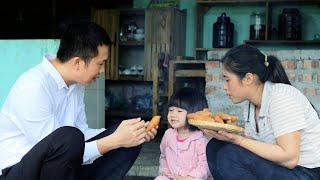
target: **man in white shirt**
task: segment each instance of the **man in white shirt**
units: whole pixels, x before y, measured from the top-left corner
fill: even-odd
[[[46,56],[41,63],[23,74],[16,82],[12,88],[0,112],[0,179],[11,180],[27,179],[34,180],[41,179],[45,180],[102,179],[122,179],[135,161],[141,149],[141,144],[154,138],[157,132],[155,128],[147,133],[144,127],[148,124],[139,118],[122,121],[120,125],[107,129],[90,129],[87,124],[84,101],[84,86],[95,81],[104,70],[104,65],[109,56],[109,47],[111,43],[109,36],[103,28],[93,23],[83,22],[69,25],[62,36],[57,57]]]

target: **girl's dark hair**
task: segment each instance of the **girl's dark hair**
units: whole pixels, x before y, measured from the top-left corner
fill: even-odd
[[[92,22],[78,22],[76,23],[70,23],[62,33],[60,44],[57,54],[57,58],[63,63],[67,61],[71,58],[77,56],[83,59],[87,65],[90,61],[94,57],[98,55],[98,45],[105,45],[107,46],[111,44],[110,38],[107,32],[100,26]]]
[[[291,85],[286,73],[280,61],[274,56],[268,56],[265,63],[265,55],[260,51],[256,48],[249,45],[239,45],[229,50],[226,54],[222,59],[225,69],[239,76],[241,79],[245,77],[246,73],[253,73],[257,75],[262,83],[267,82],[265,81],[270,81],[274,83],[282,83]]]
[[[208,106],[206,98],[204,94],[197,91],[191,88],[182,88],[179,90],[171,96],[169,104],[169,107],[173,107],[172,106],[184,109],[188,112],[186,113],[191,113],[202,110],[205,108],[208,108]],[[186,125],[189,130],[193,131],[199,129],[189,124],[188,121],[186,121]]]

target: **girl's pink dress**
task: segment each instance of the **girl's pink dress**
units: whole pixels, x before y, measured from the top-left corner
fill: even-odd
[[[207,162],[206,153],[206,147],[208,140],[201,131],[196,131],[192,133],[193,134],[183,141],[179,141],[177,138],[178,133],[176,129],[169,128],[165,133],[162,139],[160,146],[161,153],[160,158],[159,176],[155,180],[166,180],[171,179],[166,176],[168,174],[184,176],[191,176],[198,180],[203,180],[212,179],[208,166]]]

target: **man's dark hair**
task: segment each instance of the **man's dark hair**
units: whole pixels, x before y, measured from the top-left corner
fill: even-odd
[[[110,38],[107,32],[100,26],[92,22],[78,22],[76,23],[72,23],[67,26],[63,33],[61,37],[60,45],[57,53],[57,57],[62,63],[66,62],[73,57],[77,56],[83,59],[87,65],[93,57],[98,56],[98,46],[104,45],[109,46],[111,42]]]

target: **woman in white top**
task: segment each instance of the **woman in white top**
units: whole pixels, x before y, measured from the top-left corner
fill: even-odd
[[[320,122],[318,114],[305,96],[298,90],[292,86],[279,60],[273,56],[266,56],[257,49],[248,45],[241,45],[231,49],[223,58],[224,67],[223,74],[225,82],[224,89],[231,100],[235,104],[248,101],[248,104],[244,111],[245,121],[245,134],[241,135],[219,131],[218,132],[206,129],[203,130],[206,135],[213,137],[207,146],[207,157],[210,170],[213,175],[215,180],[222,179],[226,179],[230,180],[241,179],[249,180],[256,179],[280,180],[311,179],[320,179]]]

